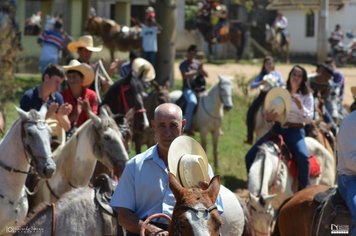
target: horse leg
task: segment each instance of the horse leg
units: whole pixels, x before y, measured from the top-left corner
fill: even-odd
[[[218,143],[220,135],[220,126],[219,128],[212,132],[213,149],[214,163],[215,170],[216,169],[218,169]]]

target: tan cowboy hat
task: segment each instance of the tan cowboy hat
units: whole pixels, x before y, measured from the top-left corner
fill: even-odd
[[[137,78],[138,78],[141,76],[142,81],[147,82],[154,80],[155,76],[156,76],[155,71],[155,70],[152,64],[146,60],[142,58],[135,58],[132,64],[132,75]]]
[[[168,163],[169,171],[175,175],[180,182],[184,187],[191,187],[198,186],[200,181],[204,181],[209,182],[210,178],[208,174],[208,159],[205,152],[199,143],[191,137],[182,135],[178,137],[171,143],[168,154]]]
[[[84,78],[83,79],[82,86],[84,87],[88,86],[93,82],[94,78],[94,71],[91,66],[85,63],[80,63],[78,60],[74,59],[70,61],[69,65],[65,66],[63,66],[63,68],[65,71],[66,72],[71,70],[78,71],[83,74]]]
[[[353,97],[356,97],[356,86],[352,86],[351,89],[351,90]]]
[[[276,87],[276,88],[271,89],[267,94],[265,98],[264,105],[264,111],[270,111],[273,109],[277,112],[278,116],[277,115],[276,121],[277,121],[283,124],[286,121],[288,113],[290,112],[292,100],[289,91],[285,89],[280,87]]]
[[[85,36],[81,36],[77,41],[73,41],[68,44],[67,47],[69,51],[73,53],[76,52],[77,52],[78,48],[83,47],[93,52],[98,52],[102,50],[102,46],[101,45],[96,47],[94,47],[93,38],[91,35],[83,35]]]

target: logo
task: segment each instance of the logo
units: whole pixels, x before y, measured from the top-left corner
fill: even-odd
[[[343,225],[332,224],[330,225],[331,233],[332,234],[349,234],[349,225]]]

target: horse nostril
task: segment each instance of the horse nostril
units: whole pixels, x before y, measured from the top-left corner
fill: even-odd
[[[54,162],[53,163],[49,163],[45,165],[43,172],[45,177],[48,178],[52,177],[56,169],[56,166]]]
[[[232,106],[224,106],[224,110],[226,111],[230,111],[232,108]]]

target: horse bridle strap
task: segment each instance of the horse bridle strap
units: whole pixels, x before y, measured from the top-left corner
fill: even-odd
[[[14,172],[15,173],[30,174],[32,173],[29,171],[25,171],[10,167],[0,162],[0,167],[1,167],[10,172],[10,173]]]
[[[198,208],[191,207],[184,204],[183,204],[176,206],[176,209],[178,209],[182,208],[184,210],[188,210],[192,211],[196,214],[198,218],[200,218],[204,217],[210,213],[214,210],[217,210],[217,206],[214,204],[207,208],[200,207]]]

